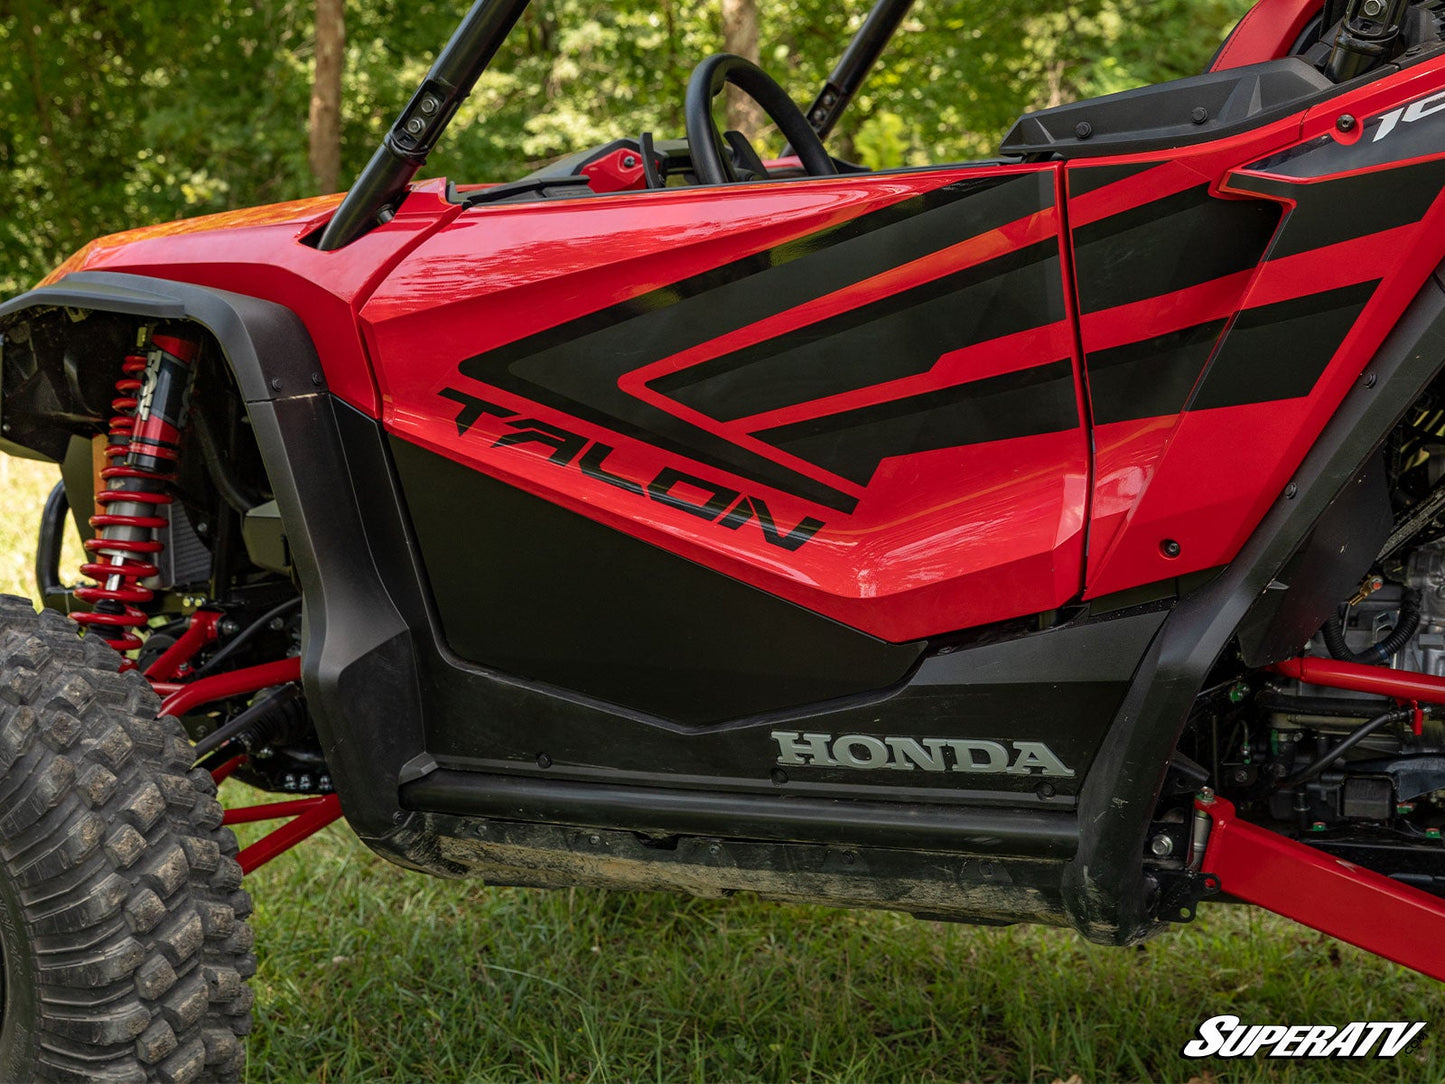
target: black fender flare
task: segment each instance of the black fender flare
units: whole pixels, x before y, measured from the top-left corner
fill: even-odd
[[[303,597],[303,686],[345,815],[357,833],[370,842],[396,831],[397,788],[403,767],[423,749],[422,700],[410,625],[376,567],[357,485],[389,484],[390,466],[379,424],[339,402],[327,392],[315,345],[298,314],[281,305],[234,292],[132,274],[81,271],[0,304],[0,331],[41,310],[68,309],[197,323],[215,339],[235,377],[274,490]],[[366,732],[367,742],[347,739]]]
[[[228,291],[139,275],[109,272],[77,272],[0,304],[0,331],[26,313],[39,309],[55,308],[107,312],[155,319],[191,321],[203,327],[216,339],[228,359],[245,402],[258,402],[301,393],[316,393],[324,384],[314,344],[297,314],[279,304]]]

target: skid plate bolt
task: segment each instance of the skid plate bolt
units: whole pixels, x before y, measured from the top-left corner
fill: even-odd
[[[1209,111],[1203,107],[1195,107],[1190,113],[1191,121],[1196,125],[1201,125],[1207,122],[1209,118]]]
[[[544,752],[537,755],[536,762],[539,767],[544,769],[548,768],[552,765],[553,761],[549,754]]]
[[[1336,128],[1341,132],[1348,132],[1354,129],[1357,122],[1355,117],[1350,114],[1343,114],[1336,120]]]
[[[1091,123],[1087,121],[1080,121],[1075,125],[1074,132],[1077,139],[1082,140],[1089,139],[1093,133],[1093,129]]]

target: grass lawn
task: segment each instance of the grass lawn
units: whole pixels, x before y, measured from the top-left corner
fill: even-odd
[[[249,1078],[256,1081],[905,1081],[1445,1081],[1445,1048],[1439,1038],[1445,987],[1269,914],[1242,908],[1206,907],[1199,921],[1143,946],[1122,950],[1090,946],[1068,931],[1034,928],[976,929],[914,920],[900,915],[769,904],[744,897],[722,901],[586,890],[543,892],[437,880],[400,870],[371,855],[343,828],[336,826],[252,876],[259,965]],[[1340,1024],[1357,1019],[1429,1021],[1424,1039],[1395,1060],[1326,1063],[1191,1061],[1178,1054],[1200,1020],[1224,1012],[1254,1023]],[[34,522],[54,471],[0,455],[0,591],[30,594]]]

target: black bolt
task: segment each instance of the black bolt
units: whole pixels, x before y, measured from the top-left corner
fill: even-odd
[[[1074,131],[1077,138],[1083,140],[1090,138],[1093,133],[1091,122],[1081,121],[1075,125]]]
[[[1196,125],[1203,125],[1209,118],[1209,111],[1203,107],[1195,107],[1190,114],[1192,122]]]
[[[1365,374],[1364,381],[1364,386],[1366,389],[1373,388],[1377,382],[1377,375],[1373,372],[1369,372]]]
[[[323,375],[318,372],[313,372],[309,378],[314,386],[319,387],[323,385]]]
[[[544,752],[537,755],[536,760],[539,767],[545,769],[551,767],[553,762],[552,758]]]
[[[283,386],[282,380],[279,377],[271,379],[270,386],[273,391],[281,391]]]
[[[712,843],[707,848],[709,856],[716,857],[720,855],[722,849],[720,845],[716,843]]]
[[[1349,132],[1355,127],[1357,122],[1355,117],[1350,114],[1343,114],[1337,119],[1336,126],[1340,132]]]
[[[788,775],[782,768],[774,768],[771,772],[771,778],[774,783],[780,785],[784,784],[788,782]]]
[[[1036,793],[1038,797],[1046,799],[1053,797],[1056,793],[1056,789],[1053,784],[1046,782],[1042,782],[1036,788]]]
[[[1178,541],[1171,539],[1163,539],[1160,544],[1160,552],[1167,558],[1173,559],[1178,557],[1182,551],[1182,547]]]
[[[856,863],[858,857],[856,852],[850,850],[844,852],[842,855],[842,861],[847,865],[852,865]]]
[[[628,155],[622,159],[621,163],[623,167],[629,169],[634,168],[637,164],[636,156]]]
[[[1285,487],[1284,494],[1287,499],[1292,499],[1297,495],[1298,489],[1297,485],[1292,482]]]
[[[405,812],[398,810],[393,813],[392,818],[393,825],[401,825],[405,819]]]

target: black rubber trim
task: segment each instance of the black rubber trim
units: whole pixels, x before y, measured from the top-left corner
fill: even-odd
[[[1234,561],[1205,586],[1183,599],[1162,626],[1080,792],[1080,822],[1090,826],[1064,876],[1065,903],[1072,922],[1087,938],[1104,943],[1128,943],[1151,931],[1142,858],[1148,830],[1170,759],[1202,683],[1256,599],[1309,534],[1329,506],[1366,464],[1371,454],[1439,370],[1445,358],[1445,293],[1438,272],[1421,290],[1304,459],[1291,484],[1272,507]]]
[[[300,394],[313,394],[325,384],[313,342],[298,315],[281,305],[222,290],[130,274],[106,272],[79,272],[67,275],[54,284],[29,291],[0,306],[0,331],[19,315],[40,308],[66,308],[130,314],[159,319],[190,320],[208,329],[224,350],[246,402],[264,401]]]
[[[431,812],[651,832],[716,835],[724,825],[726,836],[737,838],[908,847],[995,856],[1062,858],[1072,853],[1078,841],[1077,823],[1072,814],[954,807],[672,790],[490,775],[441,769],[402,787],[402,802],[409,808]]]

